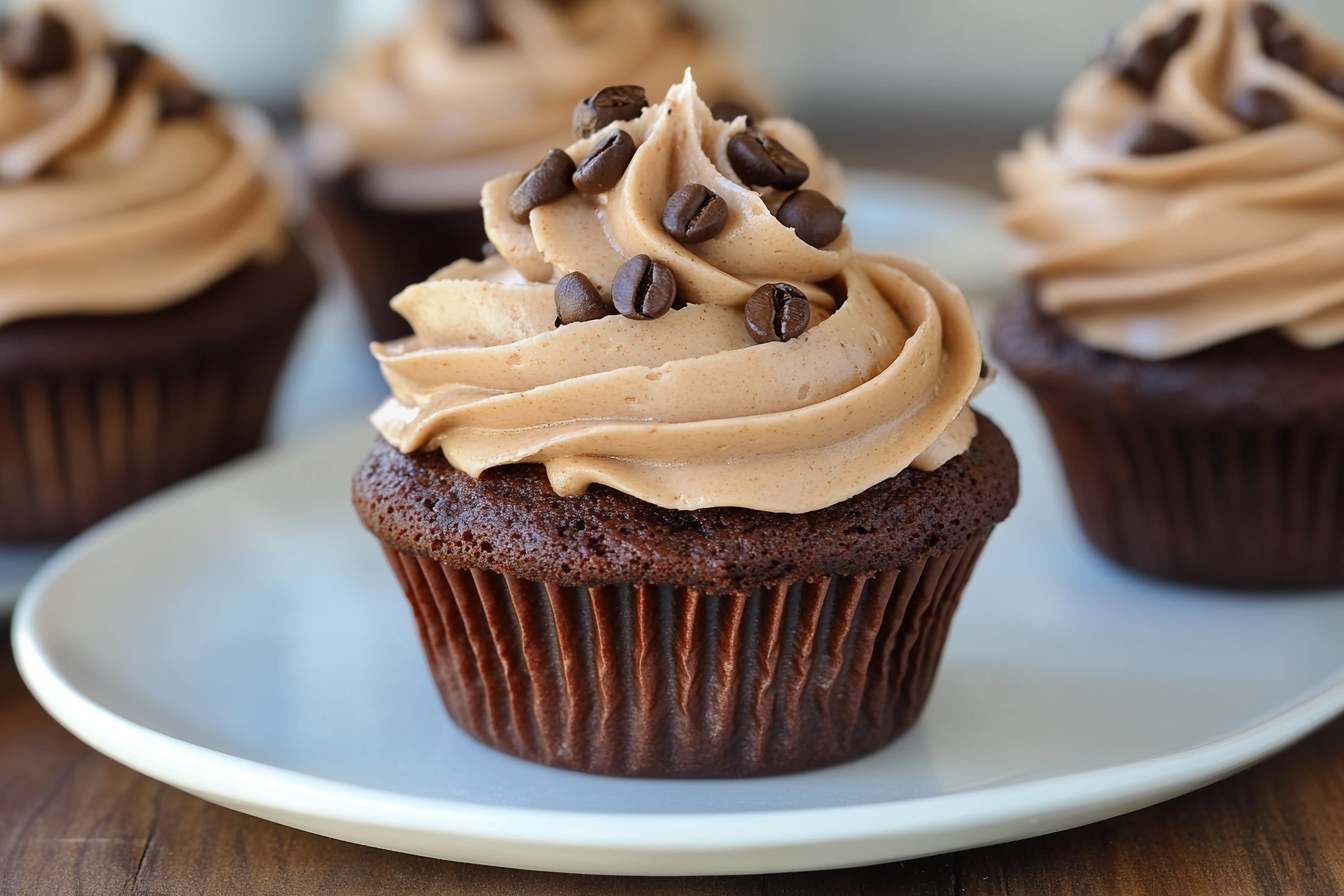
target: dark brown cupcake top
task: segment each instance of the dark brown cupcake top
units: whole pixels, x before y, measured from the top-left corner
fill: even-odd
[[[979,416],[979,433],[967,451],[930,473],[909,469],[837,505],[804,514],[779,514],[732,507],[685,511],[661,508],[597,484],[578,496],[556,496],[541,465],[517,465],[491,469],[476,479],[452,468],[437,451],[405,455],[380,440],[354,477],[354,504],[364,524],[389,545],[455,566],[478,567],[559,584],[590,585],[623,582],[693,585],[712,592],[745,589],[765,584],[899,568],[962,543],[1005,518],[1018,497],[1017,464],[1007,440],[991,421]]]
[[[1034,388],[1066,393],[1090,400],[1102,394],[1111,413],[1188,422],[1195,430],[1214,417],[1233,424],[1255,426],[1318,422],[1336,424],[1344,404],[1344,344],[1317,350],[1300,348],[1272,331],[1252,334],[1178,358],[1155,361],[1140,360],[1088,347],[1069,334],[1056,319],[1043,313],[1028,294],[1006,307],[996,319],[992,335],[993,352],[1019,377]]]

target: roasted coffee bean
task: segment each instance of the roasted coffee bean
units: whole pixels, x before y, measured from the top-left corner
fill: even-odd
[[[794,229],[797,236],[812,247],[820,248],[830,244],[839,236],[843,225],[844,211],[833,203],[822,193],[812,190],[799,190],[787,198],[779,208],[776,216],[783,225]]]
[[[710,110],[714,119],[730,123],[740,117],[745,117],[747,126],[751,127],[754,123],[750,111],[740,103],[728,100],[722,100],[711,105]]]
[[[756,343],[788,341],[804,334],[810,319],[810,306],[804,293],[796,287],[785,283],[763,284],[748,300],[745,307],[746,326]]]
[[[213,101],[213,97],[209,94],[188,85],[174,84],[163,84],[158,87],[159,115],[161,121],[182,117],[190,117],[198,115],[205,111]]]
[[[676,284],[670,267],[641,254],[630,258],[618,271],[613,279],[612,294],[614,305],[617,311],[626,317],[638,320],[651,320],[662,316],[672,309],[676,296]]]
[[[1200,22],[1200,14],[1196,12],[1190,12],[1181,17],[1162,36],[1165,48],[1170,56],[1187,44],[1194,35]]]
[[[1282,124],[1293,118],[1293,110],[1288,101],[1278,93],[1265,88],[1251,88],[1239,92],[1232,97],[1228,109],[1234,117],[1253,130],[1262,130]]]
[[[583,193],[596,194],[605,192],[616,186],[632,160],[636,148],[632,137],[625,130],[615,129],[592,149],[578,165],[572,179],[574,187]]]
[[[65,71],[73,64],[76,50],[74,36],[63,19],[49,11],[44,11],[38,16],[8,23],[0,35],[0,64],[17,76],[26,80],[34,80]]]
[[[783,190],[794,190],[807,180],[810,173],[807,165],[779,142],[768,136],[750,131],[742,131],[731,137],[727,147],[727,154],[734,171],[745,185],[760,187],[773,187]]]
[[[131,42],[110,44],[104,52],[113,64],[115,73],[115,87],[118,92],[124,91],[128,87],[140,70],[148,57],[148,53],[141,45]]]
[[[1124,60],[1118,74],[1145,94],[1150,94],[1155,90],[1169,58],[1161,36],[1153,36],[1142,41],[1128,58]]]
[[[1152,36],[1141,42],[1127,59],[1121,59],[1117,73],[1147,95],[1154,92],[1171,57],[1189,41],[1196,31],[1200,18],[1199,13],[1187,13],[1164,32]]]
[[[1146,156],[1170,154],[1188,150],[1198,145],[1197,141],[1185,132],[1173,126],[1158,121],[1149,121],[1135,135],[1130,144],[1129,149],[1130,154],[1138,156]]]
[[[662,216],[662,224],[666,232],[681,243],[694,244],[709,240],[721,233],[727,221],[728,207],[722,198],[702,185],[694,183],[684,186],[671,196],[665,205]]]
[[[639,117],[648,104],[644,88],[636,85],[624,85],[604,88],[593,95],[583,100],[577,105],[573,114],[572,125],[575,136],[583,140],[612,122],[632,120]]]
[[[576,171],[574,161],[561,149],[551,149],[537,167],[528,174],[510,196],[507,205],[508,212],[517,223],[527,224],[531,209],[559,200],[574,190],[572,179]]]
[[[480,45],[504,40],[508,36],[499,27],[491,14],[488,0],[468,0],[455,5],[453,19],[450,24],[451,35],[460,43],[468,45]]]
[[[1261,32],[1261,49],[1267,57],[1300,72],[1307,68],[1310,58],[1309,49],[1304,37],[1284,21],[1280,21]]]
[[[586,275],[580,272],[574,272],[565,276],[557,283],[554,293],[557,315],[557,325],[601,319],[612,313],[612,308],[603,299],[601,293]]]
[[[1256,3],[1250,7],[1248,14],[1254,26],[1263,37],[1274,26],[1282,21],[1282,15],[1276,7],[1268,3]]]
[[[1323,89],[1336,96],[1344,99],[1344,72],[1332,72],[1321,77],[1318,82]]]

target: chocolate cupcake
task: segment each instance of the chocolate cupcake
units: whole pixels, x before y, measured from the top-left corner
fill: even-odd
[[[412,339],[373,347],[393,393],[373,418],[383,437],[354,478],[354,501],[362,521],[378,537],[416,613],[430,667],[451,717],[473,737],[512,754],[558,767],[625,776],[750,776],[802,770],[851,759],[879,749],[915,722],[929,692],[953,611],[986,538],[1017,500],[1017,464],[1002,433],[966,405],[983,380],[980,345],[968,307],[956,289],[913,260],[855,252],[834,197],[838,184],[808,132],[789,120],[716,120],[688,77],[659,104],[636,104],[593,124],[593,112],[616,104],[584,101],[574,117],[585,135],[535,168],[491,181],[482,193],[485,223],[500,256],[481,262],[459,261],[392,303],[416,329]]]
[[[1344,585],[1344,252],[1344,193],[1344,50],[1308,25],[1267,4],[1232,0],[1174,0],[1155,5],[1066,93],[1053,137],[1034,132],[1002,164],[1007,223],[1025,243],[1019,265],[1028,288],[998,319],[992,341],[999,357],[1031,387],[1054,435],[1083,528],[1096,547],[1119,562],[1152,575],[1225,587],[1268,588]]]
[[[276,147],[261,116],[215,102],[164,61],[133,44],[114,42],[82,3],[34,9],[8,21],[0,35],[0,78],[6,91],[4,136],[0,138],[0,541],[63,539],[152,491],[251,449],[260,438],[275,380],[301,318],[316,294],[315,271],[285,233],[280,192],[262,173]]]
[[[487,180],[534,163],[547,149],[568,144],[574,96],[586,96],[609,84],[673,82],[693,64],[711,98],[740,100],[751,97],[730,59],[667,0],[586,0],[580,4],[540,0],[498,3],[487,0],[432,0],[398,34],[362,49],[312,87],[305,102],[307,158],[315,180],[316,204],[350,267],[376,337],[384,340],[411,334],[409,325],[387,305],[405,286],[421,281],[456,258],[481,259],[486,236],[480,213],[480,190]]]

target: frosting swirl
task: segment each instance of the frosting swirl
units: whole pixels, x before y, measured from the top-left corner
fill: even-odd
[[[500,256],[481,263],[460,261],[393,300],[417,335],[373,348],[393,393],[372,418],[383,436],[402,451],[440,449],[452,465],[474,476],[493,466],[522,462],[543,463],[557,494],[576,494],[597,481],[658,506],[681,508],[736,506],[779,512],[805,512],[836,504],[909,467],[931,470],[965,450],[976,434],[975,416],[966,405],[982,373],[979,341],[968,307],[956,289],[916,261],[854,252],[847,227],[832,243],[815,249],[778,221],[773,213],[790,194],[776,189],[754,190],[741,184],[728,158],[729,141],[747,127],[746,118],[718,122],[699,99],[689,74],[636,120],[617,122],[566,149],[577,160],[619,127],[638,147],[615,188],[596,196],[575,193],[531,210],[529,223],[519,224],[506,211],[507,199],[525,177],[521,172],[489,182],[482,193],[486,225]],[[565,274],[580,271],[606,294],[623,262],[642,253],[672,270],[683,305],[652,321],[613,316],[556,327],[555,283]],[[745,326],[743,307],[758,285],[783,281],[804,291],[812,308],[809,329],[794,340],[756,344]],[[669,197],[687,183],[699,183],[723,198],[728,210],[723,231],[705,242],[684,246],[665,231],[660,219]],[[805,128],[778,118],[758,126],[806,162],[812,174],[804,187],[834,195],[839,181]]]
[[[1093,347],[1148,360],[1180,356],[1257,331],[1273,328],[1303,347],[1325,347],[1344,339],[1344,50],[1307,23],[1251,0],[1166,0],[1149,8],[1120,39],[1113,55],[1088,69],[1064,96],[1053,140],[1039,131],[1027,134],[1020,151],[1001,160],[1001,181],[1011,200],[1002,217],[1025,243],[1017,267],[1036,286],[1039,304],[1081,341]],[[1152,144],[1153,128],[1162,128],[1167,147]]]
[[[0,69],[0,325],[22,318],[60,314],[118,314],[156,309],[188,297],[252,257],[284,247],[281,196],[262,174],[263,155],[271,148],[269,129],[260,116],[214,106],[166,62],[131,45],[114,44],[85,4],[65,3],[27,13],[8,28],[31,27],[39,15],[48,15],[73,51],[59,70],[36,77],[17,74],[12,63]]]
[[[488,0],[437,0],[425,4],[402,31],[357,53],[313,86],[306,98],[306,148],[309,161],[318,177],[331,178],[356,168],[361,189],[369,199],[385,207],[409,209],[475,204],[483,182],[535,162],[548,148],[568,143],[574,99],[614,83],[666,84],[675,81],[686,66],[693,66],[711,98],[743,100],[750,96],[729,57],[663,0]],[[474,42],[455,37],[460,17],[486,10],[496,34]]]

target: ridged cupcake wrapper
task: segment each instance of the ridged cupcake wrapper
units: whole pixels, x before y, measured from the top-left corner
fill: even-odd
[[[52,540],[69,537],[117,510],[161,488],[257,447],[260,440],[273,390],[294,332],[294,327],[232,353],[192,357],[171,365],[0,380],[0,541]]]
[[[1122,564],[1161,577],[1236,588],[1326,587],[1344,585],[1344,420],[1339,425],[1261,426],[1219,422],[1194,423],[1126,417],[1091,402],[1037,391],[1036,397],[1054,436],[1082,527],[1096,547]]]
[[[854,759],[884,746],[915,723],[927,698],[957,602],[989,532],[910,567],[866,577],[846,576],[717,596],[667,585],[559,586],[478,569],[458,569],[384,545],[389,561],[413,606],[431,669],[448,712],[460,727],[488,746],[547,765],[608,775],[674,777],[741,777],[803,770]]]
[[[400,212],[377,209],[357,199],[354,185],[348,180],[319,186],[315,192],[317,205],[353,277],[374,335],[383,341],[411,334],[409,324],[388,306],[389,301],[408,286],[422,281],[439,269],[463,257],[479,259],[486,236],[479,206],[473,203],[467,208],[437,212]]]

